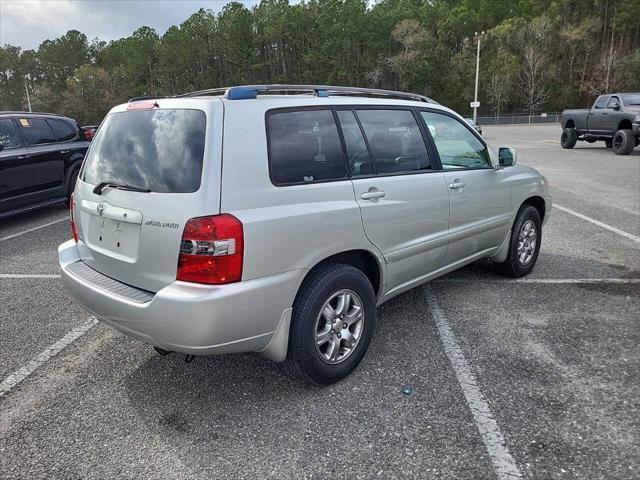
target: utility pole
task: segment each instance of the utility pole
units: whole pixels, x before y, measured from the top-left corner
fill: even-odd
[[[24,81],[26,96],[28,104],[29,112],[32,112],[32,110],[29,93],[28,90],[27,81],[25,77]]]
[[[479,105],[478,100],[478,88],[479,72],[480,50],[480,43],[481,37],[486,32],[482,31],[481,33],[475,32],[475,36],[477,40],[477,57],[476,62],[475,85],[475,90],[473,106],[473,119],[475,124],[477,118],[477,110]]]

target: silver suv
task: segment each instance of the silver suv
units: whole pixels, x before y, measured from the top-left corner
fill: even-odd
[[[377,306],[399,294],[481,258],[489,258],[505,273],[516,278],[531,273],[539,253],[542,227],[552,209],[546,181],[536,170],[516,164],[516,152],[508,147],[494,151],[458,114],[422,96],[397,92],[341,87],[271,85],[210,90],[168,98],[138,99],[112,109],[100,127],[82,166],[71,207],[72,239],[58,247],[63,280],[80,303],[104,323],[156,347],[160,353],[181,352],[189,356],[257,351],[276,362],[285,362],[294,373],[309,383],[330,384],[349,374],[364,357],[374,331]]]

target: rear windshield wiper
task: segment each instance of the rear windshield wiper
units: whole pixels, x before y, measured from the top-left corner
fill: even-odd
[[[105,181],[99,183],[93,190],[93,194],[101,195],[102,192],[106,187],[119,189],[124,190],[149,193],[151,190],[147,188],[111,181]]]

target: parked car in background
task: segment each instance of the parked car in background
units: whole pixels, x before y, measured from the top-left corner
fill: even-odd
[[[6,217],[63,201],[68,200],[73,190],[80,166],[89,145],[76,122],[72,119],[59,115],[44,113],[12,112],[0,112],[0,218]]]
[[[482,135],[482,129],[480,125],[472,118],[465,118],[465,121],[475,130],[481,135]]]
[[[98,125],[86,125],[88,126],[83,126],[82,125],[81,130],[86,140],[91,141],[95,135],[96,132],[98,128]]]
[[[364,357],[374,330],[377,306],[405,291],[484,257],[492,260],[506,276],[521,277],[533,270],[542,241],[542,228],[552,208],[545,177],[532,168],[516,164],[516,152],[507,146],[494,151],[458,114],[420,95],[345,87],[275,85],[206,90],[177,97],[135,101],[113,108],[97,133],[81,171],[71,205],[72,239],[59,246],[59,261],[64,282],[81,305],[106,324],[156,347],[160,353],[183,352],[189,360],[195,355],[256,351],[288,368],[309,383],[328,384],[347,376]]]
[[[564,110],[561,119],[562,132],[561,137],[561,148],[572,149],[578,141],[585,141],[591,143],[603,140],[608,148],[612,148],[616,154],[623,155],[631,154],[635,146],[640,145],[640,93],[616,93],[599,96],[590,109]]]

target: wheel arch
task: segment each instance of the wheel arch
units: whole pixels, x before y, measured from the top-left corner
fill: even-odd
[[[628,119],[623,119],[618,125],[617,130],[615,131],[622,130],[632,130],[632,124],[630,120]]]
[[[352,266],[363,272],[370,281],[375,293],[377,299],[383,291],[384,279],[383,269],[381,259],[369,250],[359,249],[352,249],[333,254],[317,262],[305,275],[298,289],[299,293],[302,287],[313,272],[325,265],[333,263],[340,263]]]
[[[546,211],[546,203],[544,199],[540,196],[532,196],[525,199],[521,204],[520,208],[525,205],[530,205],[537,209],[541,219],[543,222],[545,217]]]
[[[575,124],[574,120],[570,119],[566,121],[565,128],[575,128]]]

